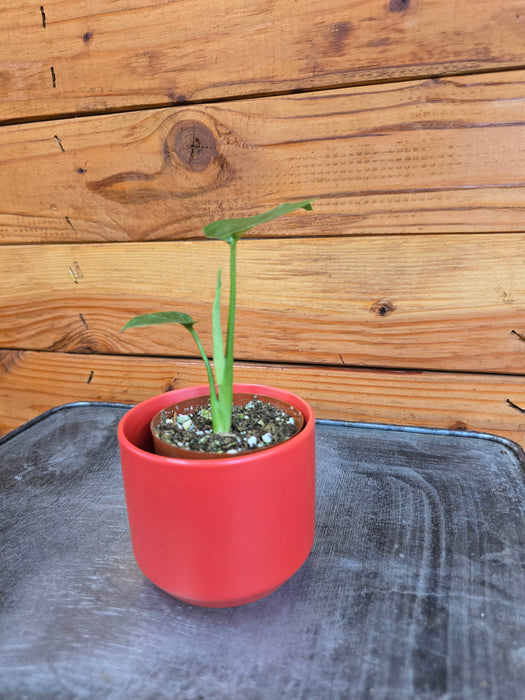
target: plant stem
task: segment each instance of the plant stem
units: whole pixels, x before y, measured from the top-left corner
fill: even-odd
[[[212,369],[208,358],[197,333],[192,326],[186,326],[193,338],[196,344],[200,354],[204,362],[207,374],[210,391],[210,403],[212,415],[213,432],[227,432],[231,426],[231,415],[230,418],[230,425],[225,429],[223,420],[221,420],[222,414],[221,408],[215,386],[215,382]]]
[[[228,242],[230,246],[230,287],[227,326],[226,347],[224,373],[223,380],[219,388],[219,401],[220,409],[225,425],[227,424],[225,431],[229,431],[231,427],[231,417],[233,401],[233,375],[235,320],[236,304],[236,251],[237,239],[232,237]]]

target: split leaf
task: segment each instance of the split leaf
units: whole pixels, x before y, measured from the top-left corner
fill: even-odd
[[[197,322],[189,315],[183,312],[169,311],[165,312],[159,312],[151,313],[135,316],[126,323],[122,329],[122,331],[135,327],[143,327],[155,325],[178,323],[189,329]]]
[[[312,210],[311,202],[316,200],[305,200],[300,202],[282,204],[264,213],[250,217],[222,220],[211,223],[205,226],[203,230],[206,236],[210,238],[228,241],[233,239],[237,240],[248,230],[260,224],[268,222],[283,215],[290,213],[300,208],[307,210]]]

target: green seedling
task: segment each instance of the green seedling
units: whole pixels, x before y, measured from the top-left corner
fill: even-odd
[[[209,384],[213,431],[217,433],[230,432],[233,398],[233,373],[236,300],[236,248],[238,240],[249,230],[256,226],[292,212],[298,209],[312,210],[311,199],[299,202],[286,203],[256,216],[218,221],[209,224],[202,229],[208,238],[226,241],[230,247],[230,288],[225,346],[224,342],[220,316],[221,292],[221,271],[218,272],[215,295],[212,310],[213,359],[215,374],[195,328],[196,321],[188,314],[177,311],[171,311],[152,313],[135,316],[126,323],[122,331],[132,328],[164,324],[179,324],[185,327],[193,338],[205,365]]]

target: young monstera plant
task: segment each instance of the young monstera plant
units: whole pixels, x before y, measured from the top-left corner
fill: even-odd
[[[138,315],[129,320],[121,330],[163,324],[179,324],[185,327],[193,337],[206,368],[210,392],[210,403],[214,433],[228,433],[231,427],[233,396],[233,373],[236,296],[236,248],[238,240],[249,230],[256,226],[270,221],[299,209],[312,210],[311,199],[298,202],[282,204],[264,213],[251,217],[222,220],[211,223],[204,227],[203,231],[208,238],[226,241],[230,247],[230,290],[225,344],[222,330],[220,315],[221,293],[221,271],[218,272],[215,296],[212,309],[212,327],[214,372],[195,328],[196,321],[188,314],[178,311],[167,311]]]

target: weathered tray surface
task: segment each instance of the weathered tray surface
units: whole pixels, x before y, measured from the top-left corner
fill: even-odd
[[[198,609],[175,600],[149,583],[138,570],[131,553],[115,430],[127,407],[103,404],[74,404],[53,410],[0,440],[0,692],[2,699],[44,698],[267,699],[352,698],[423,699],[430,698],[523,698],[525,683],[525,489],[522,452],[516,445],[490,436],[324,423],[318,425],[318,507],[316,544],[308,561],[293,578],[269,598],[244,607],[222,610]]]

